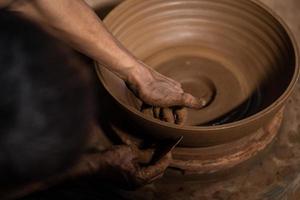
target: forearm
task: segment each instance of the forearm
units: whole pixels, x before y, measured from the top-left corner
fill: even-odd
[[[44,29],[83,53],[100,63],[109,70],[116,74],[126,82],[128,87],[135,93],[137,97],[147,104],[162,107],[185,106],[198,109],[203,108],[208,102],[207,98],[196,98],[189,94],[184,93],[181,84],[165,76],[158,73],[141,62],[140,62],[132,55],[112,36],[92,9],[82,0],[15,0],[7,9],[19,13],[41,25]],[[5,1],[10,2],[7,0],[0,0],[0,3]]]
[[[96,61],[101,63],[110,70],[117,74],[120,77],[125,80],[127,79],[129,74],[139,65],[134,57],[117,41],[114,38],[105,27],[93,10],[82,0],[22,0],[18,0],[9,7],[10,10],[21,13],[21,14],[42,26],[49,32],[70,45],[74,48],[90,57]]]

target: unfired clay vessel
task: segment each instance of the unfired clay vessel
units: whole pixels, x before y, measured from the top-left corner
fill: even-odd
[[[146,134],[159,138],[176,138],[183,136],[181,146],[192,147],[201,147],[227,143],[241,138],[255,132],[269,123],[283,106],[293,90],[299,74],[297,48],[294,40],[289,30],[280,18],[262,4],[251,0],[191,0],[127,0],[115,8],[105,19],[105,23],[108,28],[123,45],[138,58],[161,73],[170,77],[182,83],[184,90],[198,97],[211,96],[212,101],[207,107],[201,110],[188,110],[188,118],[184,127],[168,123],[146,116],[139,111],[141,103],[127,88],[123,81],[101,66],[97,68],[99,77],[106,89],[121,106],[134,123],[139,124]]]

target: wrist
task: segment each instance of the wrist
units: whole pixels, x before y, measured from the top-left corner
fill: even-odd
[[[143,70],[143,66],[137,61],[135,61],[135,62],[129,65],[125,65],[123,68],[122,72],[124,77],[124,81],[131,84],[134,84],[140,81],[141,80],[139,80]]]
[[[146,85],[153,82],[153,75],[151,72],[151,71],[145,64],[141,63],[140,63],[138,67],[134,68],[131,71],[129,75],[127,81],[126,79],[127,87],[128,85],[132,92],[133,91],[135,95],[139,97],[140,96],[139,92],[141,92]]]
[[[139,77],[141,73],[142,69],[142,65],[141,67],[139,63],[136,63],[135,65],[130,68],[127,72],[125,81],[131,84],[134,84],[140,81],[140,77]]]
[[[136,60],[135,59],[128,56],[118,55],[119,56],[112,57],[108,59],[103,57],[99,56],[100,58],[95,60],[100,64],[100,66],[107,68],[110,71],[117,75],[118,77],[122,79],[126,82],[131,82],[132,79],[135,79],[137,73],[138,74],[139,74],[141,70],[141,64]]]

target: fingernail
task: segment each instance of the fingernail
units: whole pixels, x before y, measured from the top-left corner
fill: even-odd
[[[205,107],[207,105],[207,101],[203,99],[200,99],[201,105],[203,107]]]

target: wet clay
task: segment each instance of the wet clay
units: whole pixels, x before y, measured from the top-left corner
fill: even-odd
[[[146,133],[158,138],[174,138],[184,136],[182,145],[191,146],[208,146],[234,140],[251,134],[270,121],[285,103],[295,85],[298,75],[296,48],[291,35],[282,21],[270,11],[262,5],[253,1],[243,0],[239,1],[225,0],[176,0],[170,1],[158,0],[152,1],[130,0],[124,2],[112,11],[105,20],[106,25],[121,43],[138,58],[159,72],[180,82],[185,90],[197,97],[209,96],[211,100],[206,108],[199,110],[189,109],[185,126],[181,127],[156,120],[139,112],[142,104],[126,87],[123,82],[110,72],[103,68],[99,69],[99,77],[108,91],[122,106],[128,112],[128,116],[143,127]]]

